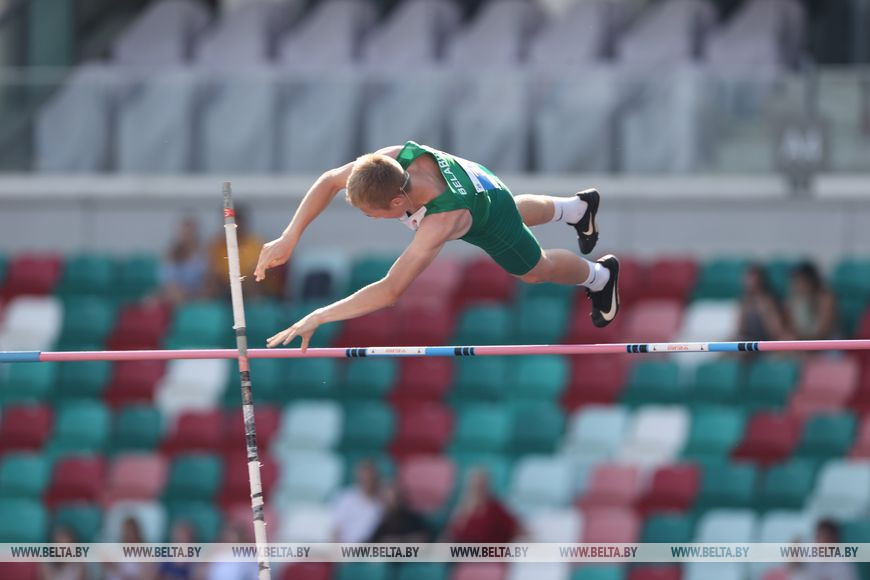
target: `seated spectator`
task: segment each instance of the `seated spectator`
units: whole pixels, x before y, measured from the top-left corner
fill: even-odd
[[[40,578],[43,580],[85,580],[88,576],[88,572],[87,565],[83,562],[72,562],[56,561],[54,562],[44,562],[40,564]],[[52,532],[52,542],[60,544],[69,543],[73,544],[78,542],[72,530],[64,526],[56,526]]]
[[[211,562],[206,565],[204,576],[205,580],[257,580],[259,567],[256,561],[238,561]],[[234,544],[251,543],[245,530],[239,524],[229,523],[224,526],[218,541],[225,544]]]
[[[816,561],[799,563],[790,570],[789,580],[858,580],[858,574],[855,565],[850,562]],[[838,524],[832,520],[824,519],[817,522],[815,530],[815,544],[840,543],[840,529]]]
[[[826,286],[817,268],[811,262],[804,262],[797,266],[792,272],[789,291],[786,301],[788,335],[795,339],[807,340],[832,338],[836,335],[837,313],[836,299],[833,294]]]
[[[381,519],[372,536],[368,541],[373,543],[382,542],[407,543],[423,543],[431,541],[431,532],[426,522],[422,516],[415,512],[406,504],[401,490],[397,484],[393,484],[386,486],[383,492],[384,511]]]
[[[241,276],[251,276],[256,266],[264,241],[250,230],[246,217],[246,213],[242,207],[235,207],[235,220],[237,227],[237,233],[240,269]],[[208,280],[211,295],[220,295],[229,293],[227,252],[225,232],[222,227],[208,248]],[[283,289],[283,270],[279,269],[276,275],[269,277],[257,284],[245,285],[244,289],[247,296],[265,295],[279,297]]]
[[[190,580],[195,577],[196,567],[194,563],[179,561],[169,561],[160,563],[158,567],[157,576],[157,580]],[[173,526],[170,533],[170,542],[174,544],[191,544],[195,542],[195,531],[191,524],[185,521],[178,521]]]
[[[746,272],[744,282],[744,290],[740,305],[738,327],[738,340],[758,341],[780,339],[784,333],[784,321],[781,306],[772,291],[763,269],[757,265],[751,265]]]
[[[484,470],[475,470],[469,473],[462,497],[448,525],[446,533],[446,541],[461,543],[510,543],[520,532],[520,526],[514,517],[491,492],[488,475]]]
[[[336,542],[351,543],[366,542],[372,535],[381,520],[384,509],[381,492],[380,477],[376,465],[370,461],[362,461],[356,465],[356,485],[345,490],[338,497],[333,508],[334,536]]]
[[[166,260],[162,266],[160,273],[163,296],[174,303],[203,297],[206,289],[206,265],[204,253],[200,243],[196,222],[191,218],[186,218],[180,223],[178,234],[170,249]]]
[[[136,562],[129,561],[123,562],[105,563],[105,574],[104,578],[107,580],[142,580],[154,578],[156,568],[151,562]],[[120,543],[125,544],[145,543],[138,521],[133,517],[128,517],[122,522]]]

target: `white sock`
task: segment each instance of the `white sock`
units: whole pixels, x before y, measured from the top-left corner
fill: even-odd
[[[587,280],[580,285],[585,287],[594,292],[601,291],[608,282],[610,278],[610,271],[601,264],[597,262],[592,262],[581,257],[589,267],[589,274]]]
[[[585,214],[588,204],[576,195],[568,197],[550,197],[554,204],[554,217],[549,221],[554,222],[563,221],[570,224],[575,224],[579,222]]]

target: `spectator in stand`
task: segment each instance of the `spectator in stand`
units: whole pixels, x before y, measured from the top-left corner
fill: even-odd
[[[206,262],[204,252],[200,242],[197,224],[192,218],[188,217],[180,222],[177,235],[171,246],[166,260],[161,268],[162,295],[173,303],[204,297],[206,289]]]
[[[41,580],[86,580],[88,577],[88,572],[87,565],[83,562],[72,562],[56,561],[54,562],[44,562],[40,564],[40,576]],[[78,542],[72,530],[64,526],[56,526],[52,532],[52,543],[64,544],[66,543],[73,544]]]
[[[105,580],[146,580],[154,578],[155,571],[155,566],[149,562],[118,562],[105,564]],[[129,544],[144,543],[144,539],[138,521],[133,517],[128,517],[122,522],[121,531],[121,544]]]
[[[492,493],[487,473],[482,470],[474,470],[469,473],[463,495],[446,529],[446,541],[461,543],[504,543],[513,541],[520,533],[520,527],[516,519],[500,502]]]
[[[747,269],[744,280],[744,290],[740,305],[738,327],[738,340],[758,341],[763,340],[775,340],[783,337],[785,330],[784,319],[781,306],[771,289],[763,268],[757,265],[752,265]]]
[[[791,568],[788,576],[789,580],[858,580],[859,578],[855,565],[850,562],[817,561],[800,563]],[[834,544],[840,542],[840,529],[837,523],[829,519],[823,519],[817,522],[815,530],[815,543],[824,544]]]
[[[336,542],[351,543],[365,542],[371,537],[381,520],[384,510],[380,479],[380,475],[374,463],[365,459],[356,465],[356,484],[342,492],[336,500],[333,511],[334,537]]]
[[[240,270],[242,276],[250,275],[256,267],[260,251],[263,245],[264,241],[251,231],[247,219],[247,212],[241,207],[237,206],[235,210],[235,219],[237,230]],[[226,241],[224,229],[222,227],[208,248],[208,281],[211,295],[221,295],[229,293]],[[265,295],[279,297],[283,288],[283,268],[272,280],[263,280],[264,283],[245,286],[245,293],[250,296]]]
[[[383,492],[384,511],[382,517],[369,542],[416,543],[423,543],[431,541],[432,537],[430,529],[422,516],[411,509],[406,503],[401,490],[397,484],[391,484],[386,486]]]
[[[205,580],[257,580],[258,572],[258,563],[248,561],[226,561],[224,562],[212,562],[206,565],[204,576]],[[227,523],[224,527],[218,542],[226,544],[236,544],[249,543],[252,539],[247,537],[246,531],[238,523]]]
[[[196,567],[194,563],[179,561],[167,561],[159,564],[157,574],[157,580],[192,580],[196,574]],[[192,525],[185,521],[177,521],[173,526],[170,534],[171,538],[170,541],[174,544],[191,544],[195,542],[195,531]]]
[[[827,287],[815,265],[810,262],[804,262],[796,266],[792,272],[789,291],[786,301],[788,334],[791,338],[804,340],[833,338],[836,334],[837,314],[837,307],[836,300],[833,294]]]

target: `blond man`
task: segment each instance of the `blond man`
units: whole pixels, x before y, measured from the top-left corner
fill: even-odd
[[[619,308],[618,283],[619,261],[610,254],[593,263],[565,249],[543,249],[528,227],[561,220],[575,228],[582,254],[590,253],[598,240],[596,219],[600,198],[597,190],[591,189],[565,198],[540,195],[521,195],[514,198],[508,188],[489,170],[479,164],[409,141],[403,146],[388,147],[322,174],[307,192],[289,224],[280,237],[264,245],[255,270],[255,280],[264,280],[267,269],[281,265],[288,260],[305,229],[329,204],[341,189],[346,189],[347,202],[370,217],[399,219],[417,233],[384,278],[332,304],[316,310],[268,340],[268,347],[289,344],[296,336],[301,337],[303,350],[307,349],[311,336],[321,324],[354,318],[393,305],[415,279],[435,258],[448,241],[459,239],[480,247],[509,273],[528,283],[547,282],[585,287],[592,302],[592,322],[602,328],[614,320]]]

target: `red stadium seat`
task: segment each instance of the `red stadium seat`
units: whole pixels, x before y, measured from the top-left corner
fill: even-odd
[[[160,348],[169,326],[172,312],[169,305],[155,301],[149,301],[126,307],[121,310],[116,327],[108,341],[108,348],[116,350],[144,350]]]
[[[453,329],[454,320],[449,303],[445,301],[435,300],[428,300],[396,305],[396,317],[398,321],[396,331],[392,338],[394,344],[409,346],[432,346],[445,345]]]
[[[407,498],[408,503],[412,508],[425,513],[432,513],[442,507],[450,495],[455,481],[456,471],[454,464],[444,456],[415,456],[401,463],[398,480]]]
[[[48,505],[53,507],[63,503],[76,502],[87,502],[94,503],[98,502],[103,491],[106,471],[105,460],[101,457],[80,456],[62,459],[55,466],[51,486],[47,492],[45,500]]]
[[[190,411],[182,413],[177,419],[173,428],[168,436],[161,445],[162,450],[169,455],[175,455],[180,453],[201,452],[215,452],[220,446],[224,429],[224,415],[219,409],[208,411]]]
[[[653,261],[648,267],[644,286],[642,292],[643,298],[672,299],[685,303],[695,284],[697,276],[697,264],[692,258],[664,258]]]
[[[401,361],[399,375],[395,388],[389,394],[391,401],[396,405],[401,405],[413,401],[440,401],[451,386],[453,371],[453,361],[448,358],[409,357]]]
[[[452,302],[455,293],[459,286],[463,271],[463,264],[458,260],[447,258],[437,259],[420,274],[412,283],[400,301],[400,304],[405,301],[409,302],[422,300],[426,301],[434,299],[448,304]]]
[[[6,279],[2,291],[2,297],[10,298],[20,295],[44,295],[52,293],[59,280],[62,269],[62,261],[59,256],[48,254],[26,254],[15,257],[9,264]]]
[[[628,576],[628,580],[682,580],[681,569],[678,565],[646,565],[633,568]]]
[[[625,342],[669,342],[673,340],[679,329],[683,313],[683,307],[680,302],[673,300],[652,299],[639,302],[623,315],[625,319],[623,323],[623,336]]]
[[[165,361],[153,360],[155,361],[124,361],[115,363],[113,377],[104,395],[106,403],[115,409],[129,404],[142,403],[152,404],[154,398],[154,394],[158,383],[164,374],[166,365]]]
[[[870,339],[870,309],[866,310],[861,318],[857,328],[855,334],[854,338],[859,339]]]
[[[764,467],[786,460],[791,454],[797,442],[801,432],[801,423],[792,417],[770,412],[763,412],[755,415],[749,421],[743,440],[732,453],[733,458],[755,462]]]
[[[332,580],[332,564],[325,562],[300,562],[298,563],[292,563],[283,568],[280,576],[281,580]]]
[[[650,486],[638,503],[638,510],[644,515],[659,511],[674,511],[685,512],[692,506],[698,493],[700,485],[700,474],[698,468],[693,465],[673,465],[658,468],[654,474]]]
[[[468,304],[482,301],[507,302],[511,300],[514,294],[517,282],[515,278],[510,275],[490,258],[486,257],[467,262],[464,269],[456,298],[457,311]]]
[[[870,365],[864,366],[864,368],[860,379],[849,401],[848,406],[859,414],[864,415],[870,413]]]
[[[412,403],[398,409],[398,425],[391,447],[391,454],[398,459],[412,455],[421,454],[434,454],[441,453],[451,437],[453,424],[453,415],[450,409],[440,403]]]
[[[247,461],[245,454],[233,453],[224,457],[225,473],[223,485],[219,493],[218,502],[224,510],[229,510],[235,507],[244,506],[249,510],[251,506],[249,476]],[[274,460],[266,453],[260,455],[260,475],[264,496],[268,498],[278,478],[278,468]],[[250,520],[250,511],[247,516]]]
[[[579,503],[582,509],[594,509],[616,507],[624,508],[632,506],[640,494],[642,483],[640,470],[637,466],[610,464],[603,464],[595,468],[587,485],[587,489]]]
[[[836,358],[822,357],[814,357],[809,360],[804,367],[799,385],[789,402],[789,414],[801,419],[823,412],[833,412],[844,408],[855,391],[859,379],[860,369],[857,360],[847,357]]]
[[[851,450],[849,456],[853,458],[870,458],[870,415],[865,415],[861,421],[855,441]]]
[[[242,409],[229,411],[224,420],[220,447],[223,454],[228,456],[232,454],[238,455],[244,458],[246,454],[246,449],[243,414]],[[262,451],[268,449],[274,436],[278,430],[281,418],[279,409],[270,405],[257,404],[255,411],[255,424],[258,448]]]
[[[399,326],[402,322],[397,316],[396,308],[386,308],[361,317],[345,321],[336,341],[335,346],[344,348],[362,346],[392,346]]]
[[[159,496],[165,484],[168,470],[166,459],[161,454],[143,454],[138,453],[118,456],[109,470],[106,487],[101,501],[107,507],[116,501],[129,500],[146,501],[155,499]]]
[[[11,406],[4,409],[2,421],[0,421],[0,453],[15,450],[40,450],[51,433],[53,422],[53,414],[50,408],[38,406]]]
[[[0,562],[0,577],[4,580],[41,580],[45,577],[41,574],[40,563],[36,562]]]
[[[592,404],[609,404],[616,401],[625,383],[628,369],[628,355],[610,355],[606,357],[575,357],[573,363],[571,381],[562,398],[562,405],[567,411],[571,412],[582,406]]]
[[[647,268],[643,263],[636,259],[619,255],[620,266],[619,279],[619,292],[621,302],[630,305],[635,304],[643,295],[644,289],[647,285],[646,281],[647,275]]]
[[[502,563],[497,563],[466,562],[456,564],[453,569],[450,580],[504,580],[506,573],[506,566]]]
[[[626,310],[622,310],[618,316],[607,326],[603,328],[594,327],[590,317],[591,309],[591,301],[586,298],[585,294],[581,293],[582,298],[578,299],[570,319],[569,327],[562,341],[566,344],[581,344],[622,342]]]
[[[621,508],[602,508],[600,509],[590,509],[584,512],[583,543],[636,543],[639,536],[641,524],[639,517],[632,510]]]

